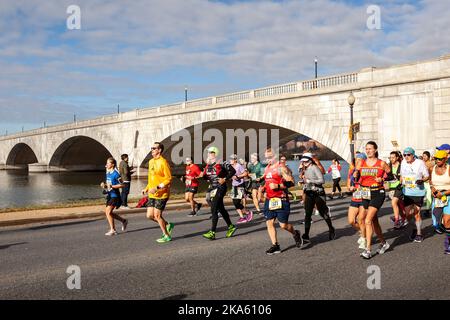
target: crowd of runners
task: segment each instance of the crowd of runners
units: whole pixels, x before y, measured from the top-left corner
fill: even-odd
[[[194,199],[202,180],[207,181],[206,202],[210,207],[211,228],[202,236],[209,240],[215,240],[217,226],[221,217],[227,225],[226,237],[231,238],[237,229],[236,225],[251,222],[254,215],[264,216],[271,245],[266,252],[269,256],[281,252],[277,236],[276,224],[291,234],[297,247],[303,248],[311,245],[310,232],[314,210],[322,217],[328,227],[328,237],[330,241],[336,238],[324,187],[326,170],[318,159],[310,153],[304,153],[300,159],[298,184],[303,188],[301,200],[305,215],[303,236],[289,221],[292,193],[288,190],[296,185],[291,168],[286,163],[287,159],[284,155],[278,156],[272,148],[265,149],[264,158],[261,162],[257,154],[251,154],[248,164],[233,153],[228,161],[220,162],[218,148],[210,146],[204,170],[187,157],[185,174],[181,179],[185,184],[185,199],[191,209],[189,216],[196,216],[203,206]],[[391,151],[388,163],[379,158],[377,144],[371,140],[365,146],[364,152],[357,152],[348,172],[347,188],[351,195],[348,213],[348,222],[358,233],[358,248],[362,250],[360,256],[366,260],[372,257],[373,234],[378,240],[377,254],[384,254],[391,247],[384,237],[378,218],[378,214],[385,201],[387,194],[391,201],[393,215],[391,219],[394,229],[407,231],[411,241],[418,243],[424,241],[422,216],[431,215],[435,232],[444,236],[444,254],[450,254],[450,204],[447,198],[450,194],[450,168],[449,161],[450,145],[445,144],[437,148],[433,155],[426,151],[418,156],[413,148],[407,147],[402,151]],[[157,242],[162,243],[171,241],[174,224],[163,219],[163,212],[169,199],[172,174],[168,161],[163,157],[164,146],[157,141],[151,148],[152,157],[148,166],[148,185],[141,193],[148,195],[147,218],[157,223],[163,233]],[[116,160],[109,157],[106,166],[106,183],[101,183],[107,198],[105,214],[111,229],[104,235],[112,236],[117,234],[114,220],[122,222],[122,231],[126,231],[128,221],[113,211],[121,206],[120,189],[125,186],[118,171]],[[341,199],[343,195],[339,182],[341,178],[339,161],[335,159],[328,170],[332,174],[333,189],[330,200],[338,190]],[[228,194],[239,217],[234,225],[224,204],[224,199]],[[247,208],[247,198],[253,202],[254,211]]]

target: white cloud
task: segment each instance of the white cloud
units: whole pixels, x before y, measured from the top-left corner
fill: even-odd
[[[39,110],[31,101],[40,100],[42,108],[57,111],[56,108],[71,109],[81,100],[85,106],[97,106],[91,113],[108,112],[110,104],[116,101],[138,104],[148,101],[147,105],[178,98],[173,94],[189,80],[193,83],[189,86],[207,95],[260,85],[312,78],[314,57],[318,56],[320,74],[354,71],[366,66],[380,66],[434,57],[447,53],[450,34],[446,31],[450,14],[450,2],[437,0],[423,0],[416,5],[402,1],[384,1],[381,7],[383,30],[366,30],[366,5],[357,6],[330,0],[259,1],[224,3],[201,0],[173,0],[159,1],[128,0],[120,1],[80,0],[52,0],[44,2],[18,0],[0,3],[0,27],[8,32],[0,33],[0,67],[4,76],[0,79],[0,97],[3,106],[14,106],[15,110]],[[65,29],[66,7],[75,3],[81,7],[82,30],[70,31]],[[0,116],[4,119],[10,116],[2,106]],[[198,70],[199,74],[191,75],[192,70]],[[219,74],[223,74],[223,80],[217,79]],[[207,77],[214,73],[215,79]]]

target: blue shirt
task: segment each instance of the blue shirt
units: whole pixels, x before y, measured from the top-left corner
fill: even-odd
[[[117,185],[121,184],[120,179],[121,181],[121,177],[117,169],[113,169],[115,170],[111,172],[106,172],[106,183],[109,185]],[[113,190],[109,191],[109,196],[112,198],[116,198],[120,196],[119,190],[117,189],[111,189]]]

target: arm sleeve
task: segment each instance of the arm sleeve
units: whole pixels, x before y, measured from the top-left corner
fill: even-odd
[[[313,183],[316,184],[322,184],[325,182],[324,179],[322,172],[318,166],[313,166],[312,169],[311,167],[314,178],[309,180]]]
[[[163,186],[167,186],[171,183],[172,177],[171,171],[168,163],[166,159],[164,162],[164,180],[161,182],[165,185]]]

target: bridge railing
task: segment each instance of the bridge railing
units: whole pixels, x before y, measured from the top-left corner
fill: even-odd
[[[273,86],[252,90],[193,100],[181,103],[177,103],[147,108],[139,109],[119,114],[107,115],[88,120],[84,120],[32,130],[25,133],[28,135],[42,133],[49,130],[70,129],[82,126],[87,126],[103,124],[106,122],[132,119],[133,117],[148,116],[158,114],[161,112],[168,113],[182,109],[200,107],[206,107],[218,104],[243,101],[258,98],[263,98],[300,92],[351,84],[358,82],[358,73],[344,74],[304,81]],[[1,136],[0,140],[23,136],[22,132],[6,136]]]
[[[305,81],[302,82],[302,90],[311,90],[330,87],[344,85],[358,82],[358,73],[349,73],[351,74],[346,74],[329,77],[321,78],[313,80]]]

